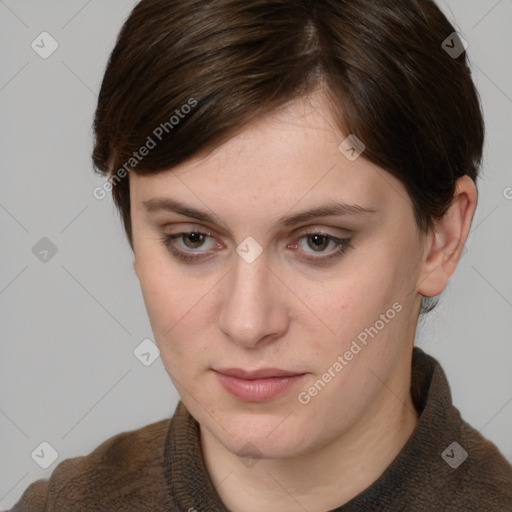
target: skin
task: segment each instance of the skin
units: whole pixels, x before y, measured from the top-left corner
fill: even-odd
[[[351,162],[337,148],[346,137],[336,129],[321,90],[258,119],[213,152],[195,157],[172,169],[149,175],[130,174],[131,214],[133,230],[134,265],[162,360],[186,407],[200,425],[200,437],[207,470],[223,502],[232,512],[295,511],[323,512],[341,506],[373,483],[391,463],[413,432],[418,419],[410,394],[411,355],[422,295],[433,296],[441,293],[456,266],[469,230],[477,199],[475,186],[469,178],[460,178],[450,210],[429,234],[421,232],[415,222],[411,202],[401,182],[363,157]],[[272,367],[306,374],[293,388],[263,403],[250,403],[231,396],[219,383],[213,368],[255,369]],[[323,389],[304,406],[297,395],[309,389],[350,347],[353,341],[398,302],[402,308]],[[277,219],[315,207],[330,200],[370,208],[374,213],[321,217],[283,228]],[[219,216],[224,225],[212,224],[166,210],[150,211],[143,204],[156,198],[172,199]],[[164,235],[198,231],[211,234],[204,239],[181,237],[171,243],[183,252],[207,257],[192,264],[175,259],[163,242]],[[322,233],[351,240],[351,247],[323,265],[306,259],[334,254],[336,247],[329,239],[309,237],[304,233]],[[235,250],[250,235],[264,251],[253,263],[247,263]]]

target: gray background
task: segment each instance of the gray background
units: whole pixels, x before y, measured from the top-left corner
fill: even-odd
[[[88,453],[109,436],[168,417],[173,413],[178,397],[159,359],[146,368],[132,353],[145,338],[153,338],[139,287],[132,268],[132,254],[110,199],[96,200],[91,191],[104,181],[94,176],[90,156],[92,145],[92,118],[104,67],[121,25],[136,1],[132,0],[0,0],[0,110],[1,178],[0,197],[0,315],[1,337],[0,378],[0,509],[11,507],[31,481],[49,476],[57,463],[66,458]],[[512,462],[512,376],[511,367],[512,295],[512,176],[510,165],[512,10],[512,0],[450,0],[439,4],[467,41],[475,79],[482,98],[488,133],[484,171],[479,183],[480,199],[467,250],[436,311],[421,322],[417,344],[440,360],[451,383],[454,400],[466,420],[494,442]],[[42,59],[30,46],[43,30],[49,32],[60,46],[48,59]],[[45,440],[58,451],[58,459],[46,470],[40,468],[30,455]],[[41,262],[31,249],[45,236],[58,248]],[[39,461],[50,455],[43,447]]]

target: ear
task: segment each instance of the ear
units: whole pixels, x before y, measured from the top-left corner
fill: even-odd
[[[418,281],[417,290],[422,296],[431,297],[441,294],[446,285],[448,280],[455,270],[461,256],[464,245],[468,236],[477,203],[477,191],[473,180],[468,176],[463,176],[457,180],[454,196],[449,208],[443,217],[437,221],[435,225],[426,238],[424,256]]]

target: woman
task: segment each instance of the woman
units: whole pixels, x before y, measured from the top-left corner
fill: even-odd
[[[477,203],[476,181],[481,160],[484,130],[480,106],[464,52],[464,42],[431,0],[293,0],[142,0],[123,26],[105,73],[95,119],[94,164],[110,181],[95,194],[114,193],[134,255],[134,264],[162,360],[181,398],[173,418],[109,439],[88,456],[63,461],[48,480],[31,485],[14,510],[287,511],[512,510],[512,468],[490,441],[462,420],[452,402],[445,374],[437,361],[413,345],[419,314],[432,308],[431,298],[441,294],[459,261]]]

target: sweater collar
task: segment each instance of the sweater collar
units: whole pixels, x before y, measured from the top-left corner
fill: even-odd
[[[357,512],[380,509],[387,510],[406,510],[413,493],[421,493],[431,475],[436,475],[442,462],[441,453],[453,442],[465,443],[460,438],[462,420],[458,411],[452,404],[450,388],[445,374],[438,361],[418,347],[414,347],[412,361],[411,392],[414,404],[419,413],[419,419],[413,433],[398,455],[379,478],[365,490],[344,505],[331,512]],[[165,463],[166,478],[171,488],[172,494],[183,511],[196,510],[206,510],[210,512],[229,512],[220,499],[210,479],[206,468],[200,443],[199,424],[190,414],[184,404],[180,401],[172,418],[166,440]]]

